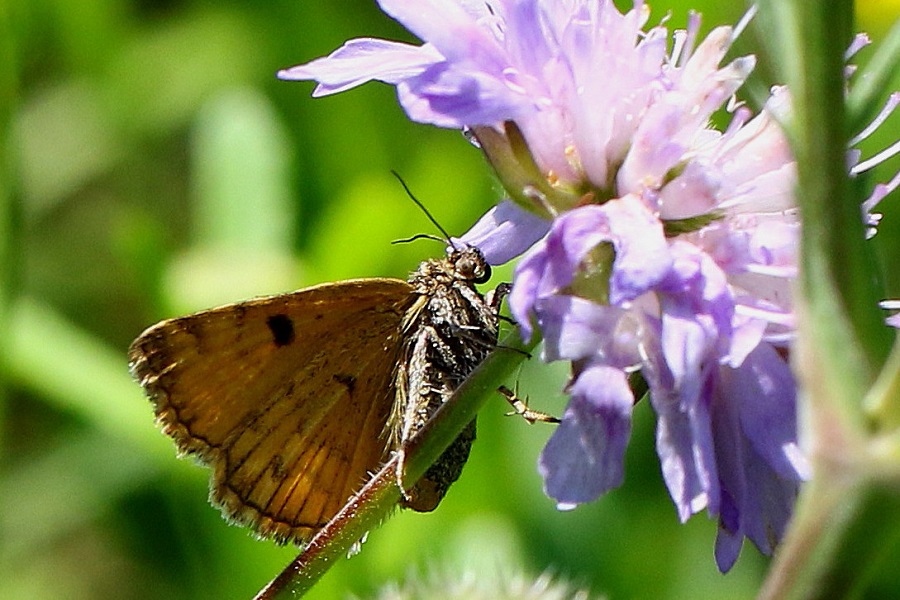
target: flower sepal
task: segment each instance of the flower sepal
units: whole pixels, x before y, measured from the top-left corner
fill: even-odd
[[[471,128],[479,145],[511,199],[523,208],[546,219],[551,219],[558,214],[588,202],[585,198],[591,192],[580,192],[576,190],[568,190],[561,186],[554,186],[542,172],[536,163],[525,138],[517,125],[510,120],[502,124],[502,131],[494,127],[482,126]]]

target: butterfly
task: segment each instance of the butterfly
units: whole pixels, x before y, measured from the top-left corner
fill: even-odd
[[[425,260],[407,281],[385,278],[358,279],[318,285],[290,293],[236,303],[161,322],[144,331],[132,344],[128,354],[131,371],[150,397],[161,429],[173,439],[180,453],[192,455],[211,468],[210,499],[233,522],[250,526],[259,536],[303,544],[325,525],[393,452],[399,452],[497,344],[500,303],[509,290],[504,283],[483,296],[475,287],[491,278],[491,269],[478,248],[451,243],[445,258]],[[435,509],[450,486],[459,476],[476,433],[474,419],[418,482],[403,491],[400,505],[424,512]]]

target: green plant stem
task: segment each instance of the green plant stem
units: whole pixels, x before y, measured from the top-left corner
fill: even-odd
[[[303,549],[294,561],[289,565],[256,596],[256,600],[268,600],[294,598],[307,592],[334,563],[346,554],[394,509],[400,497],[396,474],[397,460],[396,454]],[[502,381],[511,374],[537,344],[537,339],[526,346],[521,344],[518,331],[511,331],[501,342],[498,348],[486,359],[435,414],[406,448],[404,480],[417,481],[474,417]]]
[[[881,297],[876,266],[871,250],[865,243],[859,196],[851,186],[845,165],[849,135],[846,122],[844,95],[845,86],[843,49],[849,44],[852,3],[802,0],[784,3],[793,6],[793,35],[800,40],[799,54],[793,62],[797,71],[786,73],[795,108],[789,132],[798,166],[798,201],[802,215],[800,296],[801,340],[801,367],[805,369],[808,360],[818,367],[815,381],[803,381],[808,385],[822,384],[821,393],[812,394],[811,399],[817,407],[826,401],[862,428],[863,414],[860,401],[874,381],[890,350],[891,338],[877,304]]]
[[[793,521],[762,591],[761,598],[804,599],[841,597],[859,590],[892,537],[876,533],[897,531],[900,500],[898,496],[897,439],[876,438],[864,411],[864,400],[883,366],[891,346],[891,335],[876,304],[881,296],[875,262],[866,244],[860,212],[861,196],[848,179],[846,157],[849,133],[845,109],[844,50],[851,40],[852,6],[851,1],[763,0],[759,12],[784,69],[782,74],[791,92],[793,110],[787,130],[798,166],[797,198],[802,217],[801,264],[797,302],[798,338],[792,355],[801,390],[799,401],[801,435],[813,467],[813,479],[803,487]]]
[[[255,596],[255,600],[266,600],[295,597],[306,594],[337,560],[349,552],[353,546],[365,537],[369,531],[387,516],[400,499],[400,492],[396,482],[397,457],[395,454],[342,509],[337,515],[311,539],[301,552],[283,571]]]
[[[826,467],[822,467],[805,489],[788,536],[759,596],[761,600],[780,600],[858,597],[862,592],[869,576],[879,566],[885,552],[900,539],[900,497],[898,485],[900,481],[899,440],[895,437],[891,439],[872,440],[865,446],[866,452],[855,454],[852,447],[858,448],[856,440],[832,453],[834,460]]]

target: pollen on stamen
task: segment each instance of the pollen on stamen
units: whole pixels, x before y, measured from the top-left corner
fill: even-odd
[[[563,152],[566,160],[577,172],[582,172],[582,165],[578,151],[574,144],[570,144],[565,147]]]

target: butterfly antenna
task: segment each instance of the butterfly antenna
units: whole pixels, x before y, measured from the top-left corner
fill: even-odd
[[[428,239],[444,243],[447,241],[439,237],[429,234],[416,234],[416,235],[406,238],[392,241],[391,244],[409,243],[416,240],[421,239]]]
[[[391,172],[398,180],[403,187],[408,196],[423,212],[427,217],[444,236],[448,244],[452,246],[451,237],[448,232],[444,229],[428,210],[421,201],[420,201],[415,197],[406,183],[396,170],[391,170]],[[429,237],[425,235],[411,237],[409,241],[422,237]]]

